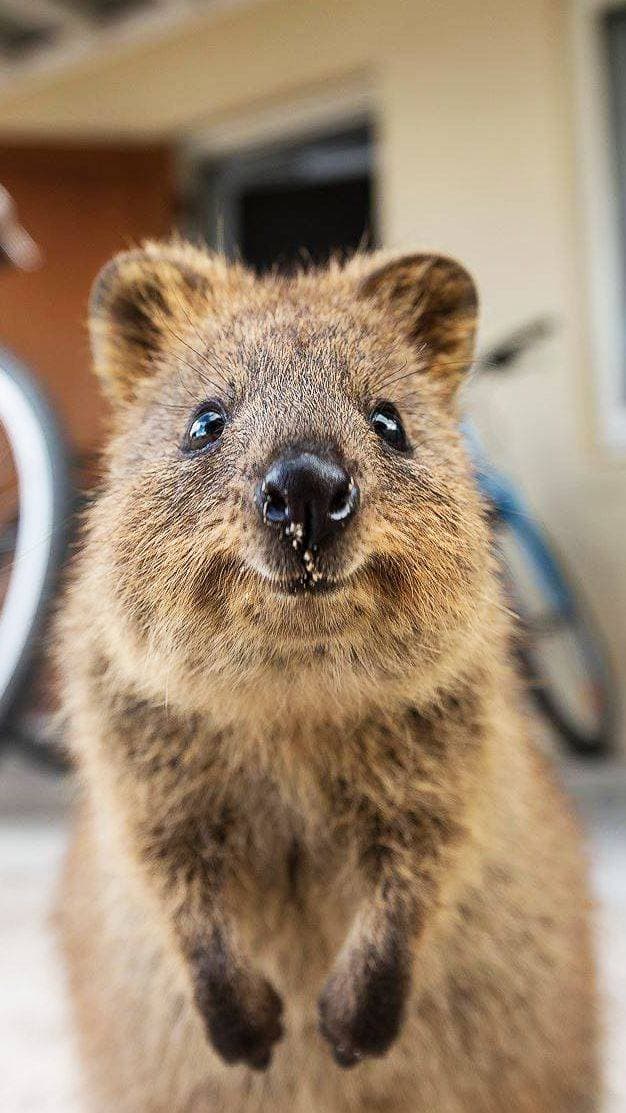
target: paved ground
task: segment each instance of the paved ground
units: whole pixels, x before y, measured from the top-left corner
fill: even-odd
[[[62,986],[47,917],[65,840],[65,788],[5,763],[0,781],[0,888],[3,897],[0,909],[0,1109],[5,1113],[81,1113],[72,1045],[67,1030]],[[626,769],[610,771],[577,771],[567,777],[589,826],[597,896],[599,900],[598,943],[604,985],[606,1026],[605,1055],[608,1091],[605,1113],[626,1113]]]

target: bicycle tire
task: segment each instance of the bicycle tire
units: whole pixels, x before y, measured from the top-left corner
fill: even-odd
[[[536,561],[539,555],[542,563],[538,579],[549,580],[552,591],[546,593],[548,610],[554,617],[545,627],[544,634],[548,636],[558,629],[565,631],[585,665],[597,708],[597,722],[591,727],[582,725],[576,712],[549,679],[550,672],[541,661],[541,654],[530,632],[534,623],[526,617],[518,582],[510,567],[504,569],[504,578],[519,625],[514,648],[529,686],[529,691],[537,709],[550,725],[567,749],[577,757],[604,758],[614,750],[616,716],[613,696],[614,684],[608,655],[593,622],[589,617],[589,609],[578,586],[575,592],[562,563],[544,532],[525,515],[519,515],[517,519],[509,514],[502,516],[496,507],[497,522],[496,527],[500,551],[505,530],[524,555]]]
[[[65,444],[58,422],[48,401],[31,371],[8,350],[0,348],[0,421],[15,459],[19,486],[35,479],[44,484],[45,512],[36,546],[46,546],[37,550],[34,582],[28,588],[32,597],[22,602],[17,622],[11,627],[1,622],[7,616],[4,607],[0,618],[5,666],[0,678],[0,726],[4,727],[18,701],[28,674],[28,667],[47,612],[49,602],[65,552],[67,520],[71,505],[71,491],[68,460]],[[35,443],[29,446],[19,445],[19,436],[33,436]],[[27,563],[35,551],[31,548],[18,551]],[[7,654],[7,643],[13,641]]]
[[[576,727],[553,698],[549,688],[539,679],[536,666],[532,658],[532,654],[521,644],[517,649],[517,654],[528,682],[532,698],[539,712],[548,722],[565,744],[570,753],[577,757],[593,759],[594,760],[608,757],[615,751],[612,719],[606,718],[600,729],[593,732],[585,732]]]

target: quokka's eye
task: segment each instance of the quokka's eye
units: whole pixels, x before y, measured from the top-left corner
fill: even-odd
[[[395,407],[389,402],[381,402],[370,413],[369,420],[371,427],[378,437],[391,447],[400,452],[407,452],[410,447],[401,419]]]
[[[220,403],[215,401],[210,401],[203,404],[195,413],[191,420],[185,435],[182,446],[183,451],[190,452],[198,451],[219,440],[223,433],[226,423],[226,415]]]

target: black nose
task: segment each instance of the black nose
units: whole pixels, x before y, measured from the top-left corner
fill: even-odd
[[[271,465],[257,491],[257,503],[264,522],[269,526],[280,527],[284,539],[305,550],[316,547],[344,527],[355,514],[359,501],[359,491],[356,484],[343,466],[329,458],[310,451],[297,451],[283,455]]]

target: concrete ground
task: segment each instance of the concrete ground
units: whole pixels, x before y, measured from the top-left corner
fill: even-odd
[[[81,1113],[75,1058],[67,1024],[62,981],[47,917],[65,843],[68,786],[5,759],[0,770],[0,966],[0,1109],[5,1113]],[[597,933],[605,1007],[605,1053],[607,1096],[604,1113],[626,1113],[626,768],[565,770],[565,777],[588,826],[598,908]]]

